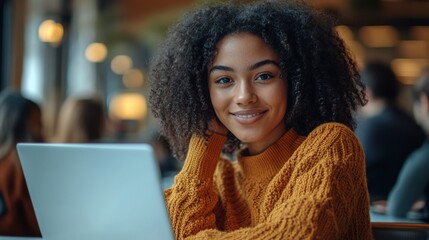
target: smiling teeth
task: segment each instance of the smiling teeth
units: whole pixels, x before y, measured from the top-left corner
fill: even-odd
[[[260,113],[255,113],[253,114],[249,114],[243,115],[239,114],[235,115],[240,118],[250,118],[260,115]]]

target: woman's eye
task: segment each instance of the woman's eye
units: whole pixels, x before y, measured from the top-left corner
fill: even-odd
[[[267,80],[272,78],[274,76],[268,73],[264,73],[262,74],[261,74],[256,77],[256,80]]]
[[[233,81],[229,78],[223,77],[224,78],[220,78],[215,81],[216,84],[222,84],[220,85],[224,84],[228,84],[232,82]]]

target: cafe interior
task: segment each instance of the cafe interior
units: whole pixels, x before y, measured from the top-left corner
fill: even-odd
[[[152,58],[156,53],[169,27],[173,24],[188,10],[213,1],[189,0],[1,0],[0,33],[0,89],[14,88],[41,106],[45,139],[53,138],[59,119],[59,113],[64,102],[71,96],[95,96],[102,100],[106,121],[106,128],[102,141],[120,143],[150,143],[159,130],[159,124],[153,115],[148,104],[148,96],[151,84],[148,73]],[[369,60],[379,60],[388,63],[396,75],[401,85],[399,105],[408,113],[413,114],[411,89],[415,81],[425,67],[429,65],[429,1],[425,0],[306,0],[307,3],[325,11],[337,19],[336,30],[354,57],[360,69]],[[389,220],[387,225],[381,220],[372,226],[397,231],[403,227]],[[429,227],[421,223],[426,238]],[[234,0],[238,2],[251,2],[244,0]]]

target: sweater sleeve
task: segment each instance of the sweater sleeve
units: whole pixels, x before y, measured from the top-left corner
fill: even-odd
[[[207,141],[202,137],[193,135],[191,139],[187,156],[183,167],[181,171],[175,178],[175,182],[173,186],[165,191],[166,202],[176,239],[182,239],[194,235],[203,230],[216,228],[216,218],[214,210],[220,198],[214,190],[213,177],[216,167],[220,157],[221,150],[226,139],[224,136],[213,134]]]
[[[309,213],[305,213],[305,208],[296,208],[297,214],[303,217],[296,219],[302,224],[311,214],[311,233],[305,239],[372,239],[369,216],[369,200],[366,181],[364,153],[360,144],[353,132],[347,127],[341,124],[333,123],[322,125],[315,129],[308,137],[312,141],[307,141],[303,147],[311,154],[304,154],[300,160],[298,169],[291,178],[296,179],[293,190],[289,191],[292,195],[291,199],[297,199],[301,196],[306,196],[310,201],[304,201]]]

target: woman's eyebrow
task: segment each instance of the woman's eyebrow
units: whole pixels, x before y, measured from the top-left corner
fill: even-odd
[[[279,64],[275,61],[274,60],[266,59],[251,65],[249,69],[249,70],[253,70],[263,66],[266,65],[271,64],[276,66],[280,68]]]
[[[266,65],[270,65],[268,64],[274,65],[280,68],[279,64],[275,61],[274,60],[266,59],[267,60],[263,60],[251,65],[249,68],[249,70],[253,70],[263,66]],[[209,73],[213,72],[214,71],[228,71],[233,72],[234,70],[233,68],[226,66],[220,65],[216,65],[212,67],[211,67],[209,71]]]
[[[211,67],[209,71],[209,73],[213,72],[214,71],[230,71],[230,72],[234,71],[234,69],[230,67],[220,65],[216,65],[212,67]]]

